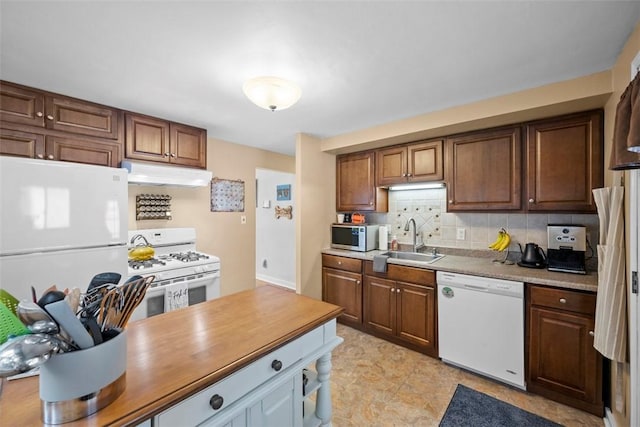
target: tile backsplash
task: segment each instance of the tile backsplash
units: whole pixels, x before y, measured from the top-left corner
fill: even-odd
[[[389,225],[389,242],[394,234],[400,243],[411,244],[410,232],[404,230],[407,221],[413,216],[418,232],[418,242],[422,241],[427,246],[469,249],[488,249],[488,245],[494,241],[500,228],[505,228],[513,238],[509,249],[519,251],[518,245],[533,242],[547,250],[547,224],[554,223],[579,224],[587,226],[587,237],[594,250],[599,240],[599,222],[597,214],[488,213],[446,213],[446,189],[389,191],[389,213],[367,213],[367,222]],[[462,228],[465,239],[458,239],[458,232]]]

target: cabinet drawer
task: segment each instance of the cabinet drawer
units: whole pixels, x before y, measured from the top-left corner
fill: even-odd
[[[225,409],[255,388],[284,371],[302,358],[303,351],[307,350],[302,346],[309,345],[309,334],[316,338],[322,339],[323,329],[320,327],[259,359],[228,377],[214,384],[162,413],[158,417],[156,426],[165,427],[171,427],[184,424],[187,418],[190,424],[195,425],[200,423]],[[213,409],[210,403],[215,394],[222,398],[222,405],[217,409]],[[277,371],[271,365],[277,361],[281,363],[281,368]],[[322,341],[318,341],[318,347]]]
[[[563,289],[542,287],[531,285],[529,287],[529,298],[531,305],[535,305],[564,310],[590,315],[594,315],[596,303],[596,295],[591,293],[585,293]]]
[[[362,260],[351,258],[335,256],[331,255],[323,254],[322,257],[322,263],[324,267],[329,267],[359,273],[361,273],[362,269]]]

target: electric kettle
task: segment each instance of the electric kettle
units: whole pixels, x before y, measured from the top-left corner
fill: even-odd
[[[527,243],[523,251],[521,246],[519,245],[522,253],[522,257],[518,264],[519,266],[533,268],[544,268],[546,265],[546,257],[543,249],[534,243]]]

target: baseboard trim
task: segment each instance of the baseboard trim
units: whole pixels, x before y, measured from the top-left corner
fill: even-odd
[[[256,279],[289,289],[295,291],[296,291],[296,288],[295,283],[272,277],[264,275],[257,274]]]

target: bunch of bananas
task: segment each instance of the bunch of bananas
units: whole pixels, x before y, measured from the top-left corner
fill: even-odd
[[[511,238],[508,232],[503,228],[501,228],[498,233],[498,237],[489,247],[490,249],[498,251],[503,251],[508,248],[511,241]]]

